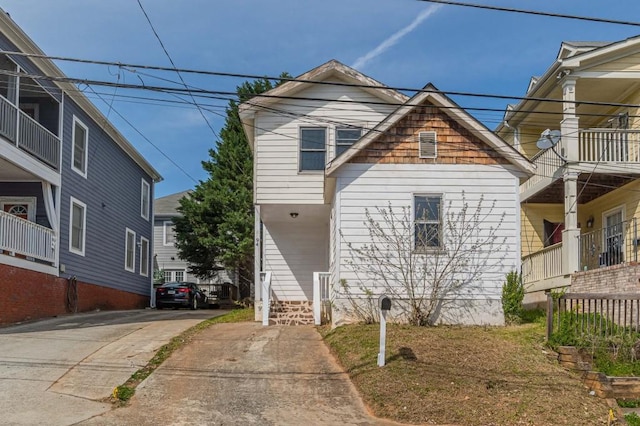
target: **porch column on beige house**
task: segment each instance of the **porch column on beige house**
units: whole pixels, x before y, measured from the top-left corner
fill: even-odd
[[[577,210],[578,206],[577,195],[578,172],[570,170],[565,163],[563,176],[564,186],[564,196],[565,228],[562,234],[563,266],[563,274],[567,275],[573,273],[579,269],[579,241],[580,231],[577,220]],[[563,92],[563,119],[561,123],[561,152],[569,164],[579,162],[579,119],[576,115],[576,78],[565,78],[562,84]]]

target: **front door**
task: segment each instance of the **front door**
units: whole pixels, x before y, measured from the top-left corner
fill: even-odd
[[[604,246],[605,250],[603,254],[606,266],[609,266],[619,264],[623,262],[624,234],[623,213],[621,208],[620,210],[614,211],[605,215],[604,220]]]

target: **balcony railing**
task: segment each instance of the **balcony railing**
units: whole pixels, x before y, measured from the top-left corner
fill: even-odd
[[[552,178],[556,172],[563,164],[562,160],[551,148],[538,153],[531,160],[536,166],[536,174],[523,183],[521,187],[522,191],[529,189],[543,180]]]
[[[0,249],[11,254],[19,255],[47,262],[54,263],[55,259],[56,236],[53,230],[2,211],[0,211]]]
[[[586,233],[580,235],[580,270],[587,270],[629,262],[638,260],[638,237],[637,222],[636,217],[606,228],[599,229]]]
[[[54,134],[41,125],[19,109],[5,98],[0,95],[0,134],[16,146],[56,170],[60,170],[60,139]]]
[[[562,266],[562,242],[548,247],[522,258],[522,276],[524,284],[530,284],[535,282],[557,277],[563,275]]]
[[[623,162],[640,163],[640,130],[596,129],[582,129],[579,133],[579,161],[584,162]]]

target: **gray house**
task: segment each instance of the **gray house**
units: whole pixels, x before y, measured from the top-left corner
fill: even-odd
[[[15,53],[0,55],[0,294],[0,324],[93,309],[125,309],[149,306],[152,283],[151,249],[153,242],[152,224],[154,184],[162,178],[90,101],[72,84],[64,81],[64,75],[51,60],[29,56],[44,54],[5,12],[0,10],[0,50]]]
[[[180,258],[175,243],[175,232],[173,222],[174,218],[181,215],[177,210],[180,204],[178,200],[190,194],[189,190],[157,198],[154,202],[154,271],[160,271],[164,282],[179,281],[187,281],[194,282],[209,292],[214,291],[220,292],[219,296],[224,299],[236,298],[237,292],[236,274],[232,271],[222,269],[213,272],[212,279],[201,279],[190,273],[188,262]]]

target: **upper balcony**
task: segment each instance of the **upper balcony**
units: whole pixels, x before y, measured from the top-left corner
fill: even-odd
[[[61,140],[59,136],[61,107],[58,99],[44,86],[34,79],[21,74],[22,69],[4,55],[0,59],[0,143],[8,143],[37,160],[56,172],[60,171]]]
[[[604,179],[608,182],[599,188],[622,186],[634,177],[640,175],[640,130],[590,128],[592,129],[579,129],[578,148],[578,161],[565,161],[562,157],[564,149],[561,144],[554,148],[541,151],[531,159],[536,166],[536,174],[523,183],[520,187],[522,201],[555,203],[562,202],[563,192],[557,185],[562,185],[562,175],[565,165],[569,166],[571,170],[591,175],[591,183]],[[602,195],[597,185],[592,185],[588,190],[599,192],[590,196],[588,192],[584,194],[587,200]]]

